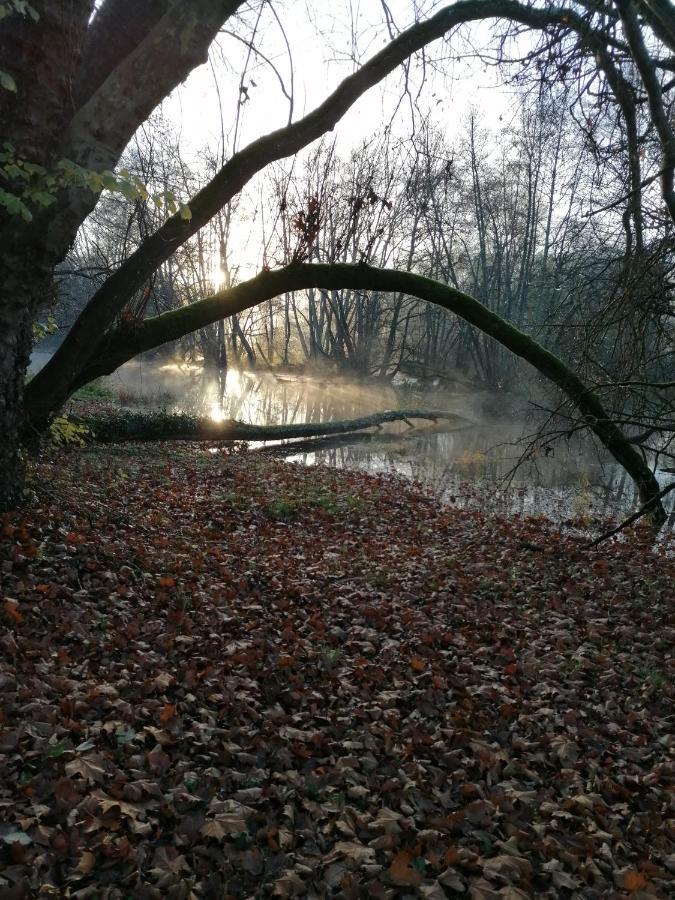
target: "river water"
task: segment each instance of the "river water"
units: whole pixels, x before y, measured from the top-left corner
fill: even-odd
[[[414,429],[403,423],[390,423],[375,433],[344,438],[320,449],[286,444],[281,452],[287,459],[307,465],[321,464],[380,473],[394,473],[420,482],[441,493],[450,502],[466,505],[477,503],[501,514],[546,515],[560,521],[585,517],[591,524],[609,516],[623,516],[638,506],[634,486],[621,467],[586,440],[575,437],[552,445],[526,439],[538,426],[535,412],[527,409],[496,417],[494,398],[462,384],[423,385],[410,379],[394,385],[359,381],[330,374],[313,376],[229,370],[222,377],[204,372],[203,367],[172,364],[156,366],[134,360],[103,382],[113,389],[123,405],[188,411],[217,420],[231,418],[253,424],[318,423],[358,417],[387,409],[445,410],[458,415],[452,431],[440,431],[431,423],[416,421]],[[658,473],[664,486],[673,476]]]

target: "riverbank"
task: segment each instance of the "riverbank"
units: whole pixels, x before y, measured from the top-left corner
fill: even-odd
[[[0,727],[0,887],[16,896],[82,891],[82,897],[246,896],[443,897],[461,891],[479,897],[666,895],[675,861],[666,823],[673,748],[673,559],[662,550],[653,551],[636,535],[586,553],[545,518],[496,517],[479,508],[460,509],[405,481],[334,469],[296,466],[259,456],[167,444],[97,448],[46,455],[32,466],[33,505],[2,519]]]

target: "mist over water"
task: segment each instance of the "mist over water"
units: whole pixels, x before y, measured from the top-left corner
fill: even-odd
[[[417,419],[412,429],[404,422],[387,424],[374,434],[340,438],[337,446],[307,451],[304,445],[297,451],[286,442],[283,455],[290,461],[400,475],[420,482],[441,493],[449,502],[466,505],[478,502],[499,514],[548,515],[559,521],[583,515],[593,518],[625,514],[638,506],[636,489],[621,467],[586,439],[575,438],[557,443],[552,451],[543,446],[523,463],[524,438],[536,432],[536,413],[528,409],[500,418],[483,412],[491,396],[462,386],[424,385],[411,379],[392,384],[359,380],[333,374],[297,375],[291,373],[229,369],[222,373],[206,370],[204,366],[134,360],[103,381],[126,406],[185,411],[219,421],[230,418],[256,425],[318,423],[354,418],[392,408],[453,411],[465,421],[450,424],[456,431],[439,431],[439,425]],[[663,473],[664,485],[670,477]]]
[[[312,375],[231,369],[221,373],[181,362],[153,362],[140,358],[126,364],[100,383],[114,392],[121,406],[186,412],[220,421],[231,418],[254,425],[317,423],[356,418],[389,409],[443,410],[455,413],[467,422],[450,423],[454,431],[439,431],[439,425],[417,419],[412,429],[404,422],[388,423],[378,432],[341,437],[334,446],[318,450],[294,449],[292,442],[283,442],[285,459],[306,465],[318,464],[400,476],[418,481],[459,505],[482,504],[497,514],[546,515],[560,521],[582,515],[597,518],[626,515],[639,505],[636,489],[622,468],[589,440],[577,437],[556,443],[553,454],[543,446],[533,457],[521,462],[527,436],[534,433],[538,424],[535,411],[525,409],[501,418],[483,412],[486,404],[494,408],[494,398],[486,392],[474,392],[465,387],[429,386],[408,378],[395,384],[361,380],[327,373]],[[38,351],[31,360],[31,372],[37,371],[52,354]],[[675,526],[675,498],[665,497],[671,513],[668,528]],[[673,477],[665,473],[656,473],[664,487]]]

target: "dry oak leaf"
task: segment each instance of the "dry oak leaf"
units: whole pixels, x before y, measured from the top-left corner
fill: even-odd
[[[65,771],[67,776],[72,777],[75,775],[79,775],[87,781],[103,783],[106,775],[103,758],[97,754],[92,754],[84,757],[79,757],[65,764]]]
[[[19,609],[19,604],[17,600],[10,598],[4,599],[4,612],[7,619],[14,624],[18,625],[23,623],[23,615]]]
[[[341,857],[359,865],[374,863],[376,855],[374,849],[355,842],[337,842],[329,853],[324,857],[323,861],[324,865],[331,863],[337,860]]]
[[[420,885],[418,889],[421,896],[430,900],[446,900],[447,895],[437,880],[433,885],[425,886]]]
[[[200,830],[201,835],[206,838],[211,838],[217,841],[221,841],[226,835],[228,833],[223,825],[216,820],[208,820]]]
[[[476,825],[486,825],[493,821],[496,813],[496,807],[488,801],[480,799],[474,801],[466,806],[463,811],[467,819],[472,823]]]
[[[422,880],[422,873],[411,865],[412,855],[409,851],[402,850],[394,856],[388,871],[391,878],[396,884],[405,885],[418,885]]]
[[[289,726],[284,726],[279,729],[279,736],[285,740],[307,742],[311,741],[314,734],[312,731],[305,731]]]
[[[139,820],[143,820],[146,811],[143,806],[133,804],[107,796],[103,791],[95,791],[90,796],[98,801],[104,814],[115,808],[119,809],[120,815],[131,820],[135,823]]]
[[[500,855],[487,860],[484,864],[483,873],[485,877],[491,881],[501,881],[509,884],[514,882],[525,881],[529,879],[532,873],[532,867],[529,861],[525,858],[511,855]]]
[[[159,715],[160,722],[165,723],[169,721],[176,716],[176,706],[168,702],[162,709]]]
[[[78,874],[87,875],[93,870],[96,864],[96,857],[91,851],[84,851],[80,859],[76,870]]]
[[[158,877],[167,873],[178,874],[191,871],[186,859],[182,854],[178,854],[174,848],[163,846],[157,849],[154,855],[151,868],[149,873]]]
[[[398,834],[401,830],[399,823],[403,816],[386,807],[384,807],[378,811],[377,818],[369,823],[367,827],[371,830],[380,830],[387,834]]]
[[[283,874],[275,883],[272,892],[272,896],[282,898],[287,898],[301,895],[306,892],[306,887],[304,883],[297,873],[291,871]]]
[[[482,878],[473,880],[470,885],[469,892],[470,900],[502,900],[502,896],[501,891],[497,892],[489,882]]]
[[[159,774],[163,774],[171,767],[171,757],[163,751],[161,745],[158,743],[147,755],[147,760],[152,771]]]
[[[635,870],[629,870],[624,873],[623,880],[623,885],[624,889],[632,893],[642,890],[647,886],[648,880],[643,873]]]
[[[212,801],[210,809],[213,814],[213,819],[209,821],[202,827],[200,832],[203,836],[221,840],[226,834],[239,834],[247,831],[247,821],[255,812],[252,808],[244,805],[234,800],[229,799],[224,801]]]
[[[244,853],[241,859],[242,867],[251,874],[257,876],[261,874],[264,868],[265,859],[262,853],[257,847],[254,847]]]
[[[165,691],[175,683],[175,679],[174,676],[166,672],[162,672],[152,680],[152,684],[157,691]]]
[[[466,886],[464,881],[456,870],[450,865],[446,870],[441,873],[438,878],[439,883],[459,893],[462,893],[466,891]]]
[[[4,730],[0,732],[0,753],[11,753],[17,748],[19,740],[19,732],[16,730]]]

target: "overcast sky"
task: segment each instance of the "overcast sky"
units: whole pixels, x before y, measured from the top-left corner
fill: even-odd
[[[250,40],[255,31],[255,45],[274,63],[288,93],[293,85],[294,121],[317,106],[355,67],[354,58],[363,63],[389,42],[381,0],[288,0],[280,2],[273,4],[285,33],[285,38],[267,3],[259,20],[249,12],[235,28],[240,37]],[[230,151],[241,76],[248,51],[244,44],[224,33],[212,49],[209,63],[196,70],[164,107],[181,130],[184,148],[197,151],[206,141],[214,147],[220,140],[222,108],[227,141]],[[497,87],[496,70],[473,60],[460,61],[447,59],[443,63],[445,78],[427,69],[425,88],[420,98],[420,107],[434,110],[434,117],[452,133],[461,123],[471,106],[478,110],[485,124],[497,123],[499,115],[508,115],[509,91]],[[239,148],[258,136],[288,123],[289,100],[285,97],[277,75],[265,61],[252,53],[243,81],[249,96],[242,108],[238,142]],[[401,100],[403,77],[400,69],[366,94],[344,118],[336,131],[341,146],[348,150],[388,122]],[[396,24],[401,28],[411,23],[412,0],[387,0]],[[439,41],[430,47],[430,57],[457,55],[468,47],[455,36],[448,45]],[[411,129],[410,104],[404,99],[395,115],[394,128],[403,136]],[[472,35],[481,44],[490,26],[472,26]],[[420,67],[413,62],[412,87],[419,85]],[[444,4],[427,2],[424,8],[430,10]],[[352,22],[358,39],[352,42]]]

